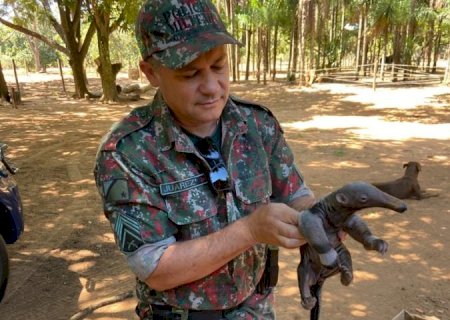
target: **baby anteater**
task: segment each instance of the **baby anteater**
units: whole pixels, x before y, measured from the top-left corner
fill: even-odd
[[[369,183],[361,182],[352,182],[329,194],[318,201],[311,209],[303,211],[299,218],[299,228],[308,243],[300,247],[301,261],[297,268],[298,282],[302,306],[306,309],[311,310],[310,320],[319,320],[321,289],[325,280],[335,274],[340,273],[341,284],[348,286],[353,278],[352,263],[350,253],[341,240],[339,236],[340,231],[344,231],[357,241],[364,245],[365,250],[375,250],[382,254],[386,252],[388,248],[387,242],[373,235],[368,226],[355,212],[364,208],[377,207],[387,208],[399,212],[404,212],[407,208],[406,204],[400,200],[378,189]]]

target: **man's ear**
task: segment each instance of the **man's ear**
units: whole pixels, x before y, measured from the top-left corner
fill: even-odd
[[[159,76],[157,68],[150,63],[146,61],[140,61],[139,65],[141,70],[144,74],[150,83],[153,87],[159,87],[160,83]]]

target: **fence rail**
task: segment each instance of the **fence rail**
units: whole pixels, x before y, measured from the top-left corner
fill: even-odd
[[[444,81],[446,72],[445,68],[440,68],[436,67],[434,72],[430,72],[425,68],[412,65],[380,64],[369,64],[360,66],[359,71],[354,68],[332,68],[311,70],[307,73],[298,73],[296,78],[304,79],[311,84],[315,82],[324,82],[347,83],[356,85],[369,86],[375,88],[381,86],[385,87],[394,86],[415,86],[439,84]]]

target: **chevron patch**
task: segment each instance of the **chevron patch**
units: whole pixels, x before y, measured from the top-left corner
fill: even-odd
[[[123,214],[119,214],[115,223],[115,233],[118,240],[118,244],[120,248],[123,252],[130,253],[136,251],[144,242],[140,234],[140,226],[138,222]]]

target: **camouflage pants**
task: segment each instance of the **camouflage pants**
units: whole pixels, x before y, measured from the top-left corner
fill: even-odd
[[[275,320],[275,312],[273,308],[274,300],[273,289],[269,289],[265,294],[259,294],[255,293],[248,298],[238,306],[224,312],[224,316],[223,320]],[[186,313],[186,315],[182,315],[174,313],[163,316],[159,315],[157,316],[152,314],[151,307],[140,302],[136,309],[136,312],[139,316],[141,320],[196,320]]]

